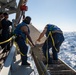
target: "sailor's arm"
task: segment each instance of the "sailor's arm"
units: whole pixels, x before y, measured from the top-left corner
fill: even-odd
[[[39,43],[41,39],[45,34],[47,30],[46,26],[44,29],[37,40]]]
[[[22,26],[24,27],[21,27],[21,29],[27,36],[27,37],[32,44],[34,46],[35,46],[28,32],[28,30],[26,26]]]

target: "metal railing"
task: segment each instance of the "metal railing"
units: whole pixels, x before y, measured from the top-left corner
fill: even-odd
[[[13,44],[11,48],[10,52],[5,61],[2,69],[1,70],[0,75],[11,75],[11,71],[10,70],[12,63],[14,60],[13,61],[15,54],[15,52],[16,48],[14,44]]]

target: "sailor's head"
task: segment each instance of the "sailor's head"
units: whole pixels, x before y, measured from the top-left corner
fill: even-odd
[[[25,22],[26,24],[30,24],[31,20],[31,17],[30,16],[26,16],[24,20],[22,21]]]
[[[3,14],[6,19],[9,17],[7,12],[6,12]]]

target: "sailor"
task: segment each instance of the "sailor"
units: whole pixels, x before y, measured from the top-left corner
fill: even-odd
[[[48,56],[48,64],[52,64],[52,59],[54,60],[58,60],[58,53],[60,49],[60,47],[62,43],[64,40],[64,38],[63,33],[61,29],[55,25],[51,24],[47,24],[42,32],[37,40],[39,43],[41,39],[44,35],[45,33],[47,38],[45,41],[42,47],[42,51],[43,51],[45,57],[47,58]],[[52,55],[54,56],[50,57],[50,55],[49,51],[51,47],[52,49]],[[46,54],[46,53],[48,49],[48,54]],[[52,57],[53,57],[54,58],[52,58]]]
[[[17,25],[16,29],[14,31],[15,36],[16,34],[16,39],[15,40],[17,43],[19,47],[21,55],[22,65],[26,65],[30,66],[30,65],[27,61],[27,57],[28,47],[26,43],[26,38],[28,38],[31,43],[33,47],[35,46],[29,34],[30,34],[30,30],[28,26],[29,25],[31,21],[31,17],[27,16],[26,16],[24,20],[23,19],[23,23],[22,21],[21,23]]]
[[[12,23],[9,19],[8,21],[9,16],[7,12],[6,12],[2,15],[4,15],[4,17],[1,22],[2,26],[2,41],[5,41],[9,39],[10,37],[9,25],[10,26],[12,26]],[[2,44],[2,48],[8,47],[5,49],[4,50],[5,53],[7,51],[10,50],[10,42],[9,42]]]

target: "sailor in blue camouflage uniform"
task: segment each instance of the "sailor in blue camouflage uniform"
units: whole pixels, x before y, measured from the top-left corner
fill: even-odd
[[[17,43],[20,49],[21,55],[22,65],[31,65],[27,62],[27,58],[28,46],[26,45],[26,41],[25,41],[27,37],[33,46],[34,46],[34,44],[29,34],[30,34],[30,30],[28,26],[30,24],[31,18],[32,17],[26,16],[22,23],[18,24],[15,30],[14,31],[15,36],[16,34],[16,39],[15,40]]]
[[[59,52],[61,44],[63,43],[64,39],[63,33],[62,30],[58,27],[56,25],[53,25],[53,24],[47,24],[41,34],[40,34],[39,38],[37,39],[38,42],[40,42],[40,40],[45,34],[47,38],[45,41],[42,47],[42,50],[46,58],[47,58],[47,54],[46,53],[48,49],[48,64],[52,64],[52,59],[54,60],[58,60],[58,52]],[[52,57],[50,57],[49,49],[52,48]],[[49,34],[51,32],[51,35]],[[53,57],[53,58],[52,58]]]

